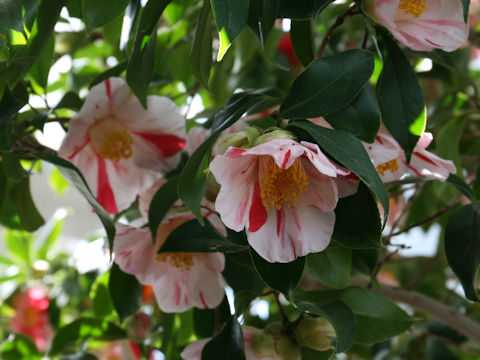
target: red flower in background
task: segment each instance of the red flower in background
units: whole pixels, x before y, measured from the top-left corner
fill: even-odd
[[[277,45],[277,51],[283,54],[287,59],[290,67],[292,68],[296,67],[300,65],[300,62],[297,57],[294,51],[290,35],[288,32],[280,37],[280,39]]]
[[[50,303],[45,291],[39,287],[33,287],[25,292],[18,294],[13,301],[13,306],[16,311],[16,313],[11,322],[11,327],[14,332],[23,334],[29,336],[33,340],[40,351],[44,351],[48,346],[53,336],[53,331],[50,324],[48,313],[47,311]]]

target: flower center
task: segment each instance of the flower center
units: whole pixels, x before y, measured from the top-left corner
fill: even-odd
[[[399,169],[398,161],[396,158],[385,163],[383,163],[377,166],[376,169],[379,174],[383,176],[384,176],[386,171],[388,170],[392,173],[393,173]]]
[[[183,252],[165,252],[156,255],[156,260],[160,262],[166,262],[171,266],[181,270],[182,271],[190,271],[190,270],[194,263],[193,253]]]
[[[260,193],[263,205],[265,206],[269,205],[274,207],[279,211],[285,203],[289,207],[296,205],[299,195],[307,191],[309,182],[301,161],[298,159],[287,169],[282,169],[278,167],[272,157],[268,157],[263,166],[263,170],[260,181]]]
[[[426,9],[428,5],[426,0],[400,0],[399,9],[402,9],[405,13],[409,13],[414,15],[415,17],[419,17]]]
[[[132,150],[133,138],[127,130],[115,120],[107,118],[91,125],[88,130],[92,146],[104,158],[118,162],[121,159],[127,159],[131,157],[133,152]]]

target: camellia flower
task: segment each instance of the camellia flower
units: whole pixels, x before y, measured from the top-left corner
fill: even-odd
[[[114,244],[115,261],[124,272],[135,275],[139,282],[144,285],[152,285],[154,294],[159,308],[165,312],[181,312],[194,307],[206,309],[218,306],[224,297],[224,288],[226,284],[221,273],[224,268],[224,255],[220,253],[204,253],[168,252],[157,254],[158,250],[170,233],[181,224],[193,218],[193,216],[179,216],[169,219],[158,227],[156,243],[153,244],[149,229],[136,228],[122,224],[117,224],[117,232]]]
[[[365,2],[367,12],[378,22],[389,30],[394,36],[399,41],[411,49],[419,51],[430,51],[437,48],[447,51],[453,51],[465,44],[468,38],[469,30],[469,25],[464,22],[462,2],[454,0],[368,0]]]
[[[39,350],[42,351],[46,350],[53,336],[53,331],[49,320],[48,309],[50,302],[44,290],[39,287],[32,287],[25,292],[21,293],[14,298],[13,305],[16,311],[15,315],[12,319],[11,323],[12,329],[15,332],[24,334],[32,338]]]
[[[433,139],[432,133],[423,133],[416,145],[412,154],[410,164],[407,163],[403,149],[384,128],[377,135],[373,144],[363,143],[363,144],[383,181],[388,182],[398,180],[407,174],[430,179],[437,179],[443,181],[447,179],[450,173],[456,173],[456,168],[452,161],[443,159],[426,150]]]
[[[290,262],[309,253],[322,251],[329,244],[335,221],[334,211],[339,197],[349,195],[357,190],[344,185],[340,194],[335,179],[339,176],[349,175],[349,172],[338,168],[323,154],[317,145],[307,142],[298,142],[289,138],[273,138],[249,149],[230,147],[225,154],[216,156],[210,164],[210,169],[221,187],[215,205],[225,226],[236,231],[246,230],[249,244],[264,258],[270,262]]]
[[[160,176],[156,173],[173,169],[179,161],[179,153],[185,145],[185,121],[174,103],[166,97],[152,96],[147,97],[147,109],[145,110],[136,97],[132,94],[125,81],[120,78],[109,78],[91,89],[78,115],[69,122],[69,130],[59,150],[59,155],[69,160],[80,169],[93,193],[109,213],[116,213],[128,207],[134,200],[139,190],[147,188]]]

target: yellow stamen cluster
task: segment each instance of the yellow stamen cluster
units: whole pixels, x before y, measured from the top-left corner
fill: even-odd
[[[405,13],[409,13],[414,15],[415,17],[419,17],[426,9],[428,5],[426,0],[401,0],[399,5],[399,9],[402,9]]]
[[[156,259],[160,262],[166,262],[170,265],[182,271],[190,271],[194,263],[193,253],[181,252],[165,252],[163,253],[157,254]]]
[[[398,161],[396,158],[385,163],[383,163],[376,167],[377,172],[381,175],[384,176],[386,171],[388,170],[392,172],[392,173],[398,170],[399,168]]]
[[[263,205],[266,206],[273,206],[279,211],[285,203],[289,207],[296,205],[299,195],[307,191],[309,182],[301,161],[298,159],[287,169],[282,169],[277,166],[273,158],[269,157],[263,169],[263,172],[260,177],[260,193]]]
[[[132,149],[133,139],[130,133],[126,130],[117,122],[111,119],[105,119],[91,125],[89,129],[89,134],[92,145],[99,154],[106,159],[112,160],[117,162],[121,159],[127,159],[131,157],[133,153]]]

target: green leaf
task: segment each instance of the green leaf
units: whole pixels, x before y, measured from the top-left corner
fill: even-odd
[[[253,0],[255,1],[250,1],[249,12],[247,21],[247,25],[259,40],[264,48],[267,37],[273,28],[277,16],[279,5],[278,1],[266,0]]]
[[[355,343],[368,344],[376,343],[390,338],[403,332],[411,326],[413,322],[412,318],[396,305],[377,293],[371,291],[366,289],[356,287],[353,287],[342,290],[331,290],[307,292],[294,295],[294,301],[296,305],[299,300],[317,302],[326,302],[335,300],[339,300],[346,304],[355,315],[357,328],[355,339]]]
[[[110,275],[108,284],[108,288],[113,306],[122,322],[127,317],[137,312],[141,305],[142,299],[142,287],[134,276],[123,272],[116,263],[113,263],[110,271]]]
[[[48,78],[49,71],[53,63],[54,57],[54,46],[55,42],[53,37],[51,37],[45,46],[40,54],[38,59],[31,68],[29,72],[29,78],[33,81],[34,89],[41,90],[40,93],[46,93]],[[40,89],[37,88],[40,87]]]
[[[107,0],[83,0],[83,17],[86,27],[87,31],[90,32],[97,27],[101,27],[122,14],[129,2],[129,0],[117,0],[113,1]]]
[[[29,178],[24,178],[23,180],[16,184],[11,188],[9,196],[12,203],[20,220],[21,227],[27,231],[34,231],[44,224],[45,222],[42,216],[36,207],[31,196],[29,181]]]
[[[342,301],[336,300],[330,300],[326,299],[322,296],[318,296],[315,292],[294,294],[294,305],[300,309],[309,313],[324,317],[329,321],[334,328],[337,336],[336,347],[336,353],[344,352],[351,348],[354,342],[356,331],[356,320],[354,315],[350,309]]]
[[[314,118],[331,114],[340,110],[353,101],[368,81],[374,71],[374,58],[371,52],[354,48],[338,55],[314,60],[294,81],[285,99],[281,105],[279,117],[287,119],[295,119]]]
[[[352,255],[351,250],[340,246],[329,247],[322,252],[309,254],[306,258],[306,271],[321,283],[334,288],[343,288],[350,285],[350,275],[352,264]]]
[[[159,226],[163,220],[165,216],[173,205],[178,199],[177,189],[178,183],[178,177],[174,177],[169,180],[157,190],[150,203],[149,208],[148,215],[149,223],[149,227],[152,234],[152,241],[155,242],[157,230]]]
[[[85,318],[79,318],[58,330],[53,340],[49,353],[49,355],[57,355],[69,348],[78,346],[84,342],[90,340],[94,340],[111,341],[126,338],[127,335],[125,331],[112,323],[104,320],[84,317]]]
[[[234,303],[236,316],[237,315],[239,315],[246,311],[250,304],[254,299],[258,297],[258,293],[251,291],[240,291],[236,293],[235,294]]]
[[[311,20],[293,20],[291,24],[291,28],[290,32],[292,44],[295,54],[302,64],[302,65],[307,66],[315,59],[314,48],[314,40],[312,34],[312,24]]]
[[[463,178],[462,167],[459,150],[461,138],[464,132],[467,122],[467,117],[462,116],[449,120],[443,127],[442,126],[435,139],[435,147],[436,153],[439,157],[452,160],[457,168],[457,175]]]
[[[247,250],[242,252],[227,254],[225,260],[225,267],[223,273],[223,275],[229,285],[235,292],[247,291],[259,294],[265,287],[265,284],[258,274],[253,265],[249,250]]]
[[[337,161],[357,175],[369,188],[380,202],[384,210],[384,224],[388,216],[389,202],[388,194],[385,187],[378,175],[368,155],[359,140],[351,134],[341,130],[333,130],[318,126],[308,121],[295,121],[287,128],[295,131],[296,128],[305,130],[314,140],[324,150]]]
[[[212,7],[219,31],[220,41],[220,49],[217,57],[217,61],[221,61],[223,57],[233,41],[239,36],[246,24],[248,15],[249,1],[247,0],[211,0]]]
[[[113,77],[120,76],[127,67],[128,63],[125,61],[119,63],[113,67],[96,76],[91,82],[89,86],[89,88],[91,88],[96,85],[100,83],[101,83],[108,78]]]
[[[146,100],[148,87],[153,75],[155,56],[156,37],[157,33],[156,29],[157,23],[166,6],[169,4],[170,0],[149,0],[143,10],[135,37],[133,49],[128,62],[126,79],[129,86],[142,104],[145,109],[147,105]]]
[[[217,308],[213,309],[205,309],[193,308],[193,329],[196,335],[200,338],[212,337],[215,333],[215,324],[216,322],[221,324],[226,322],[231,318],[229,303],[227,297],[225,296],[222,302]]]
[[[465,292],[466,298],[473,301],[480,301],[478,297],[478,292],[475,285],[475,274],[480,264],[480,201],[476,203],[465,205],[451,214],[448,220],[445,231],[445,247],[447,259],[450,266],[459,279]]]
[[[348,131],[360,139],[369,143],[373,142],[380,126],[380,111],[374,94],[369,84],[366,84],[357,97],[349,104],[344,108],[325,117],[325,119],[336,129]]]
[[[58,240],[63,229],[64,216],[59,216],[57,211],[52,218],[48,221],[44,229],[41,234],[37,240],[37,244],[40,244],[37,251],[37,257],[40,259],[48,260],[48,256],[50,251],[52,247]]]
[[[462,4],[464,16],[464,20],[466,24],[468,20],[469,7],[470,5],[470,0],[462,0]]]
[[[384,31],[378,30],[382,35],[381,47],[383,51],[383,69],[378,82],[377,89],[377,97],[382,116],[383,121],[388,130],[401,146],[404,150],[408,162],[419,137],[424,130],[426,121],[425,106],[422,90],[419,83],[416,75],[407,58],[389,34]]]
[[[461,178],[454,174],[450,174],[448,178],[447,177],[447,182],[453,185],[460,192],[472,201],[476,201],[476,197],[474,192],[466,182]]]
[[[323,10],[326,6],[335,0],[277,0],[279,3],[279,7],[278,18],[288,18],[296,20],[302,20],[309,19],[314,17]]]
[[[245,360],[243,337],[242,331],[238,322],[234,315],[223,327],[218,334],[205,345],[202,351],[201,359],[204,360],[219,359],[240,360]]]
[[[36,153],[35,156],[40,159],[48,162],[56,166],[62,174],[64,176],[78,189],[92,207],[102,223],[106,232],[110,249],[113,249],[113,243],[115,235],[115,226],[113,220],[103,207],[99,203],[91,192],[81,172],[70,162],[54,155],[42,153]]]
[[[357,193],[345,198],[339,199],[335,212],[336,216],[334,231],[332,238],[337,242],[346,247],[356,249],[378,248],[383,247],[381,240],[382,228],[377,204],[371,193],[363,183],[360,183]]]
[[[28,267],[31,265],[31,249],[33,241],[33,235],[26,232],[17,230],[6,229],[4,233],[4,238],[5,246],[8,250],[8,254],[15,260],[17,264],[22,264]]]
[[[64,108],[69,109],[75,111],[79,111],[83,104],[83,102],[77,94],[73,92],[67,92],[61,99],[57,105],[56,104],[55,109],[62,109]]]
[[[210,23],[210,0],[204,0],[201,12],[198,21],[195,33],[190,58],[190,65],[192,72],[197,78],[199,80],[203,87],[208,88],[208,82],[212,65],[212,37]]]
[[[167,238],[157,253],[166,252],[223,252],[227,253],[245,251],[249,246],[237,244],[226,239],[212,226],[208,220],[204,219],[204,227],[195,219],[193,219],[177,227]]]
[[[4,172],[8,179],[14,182],[19,182],[27,176],[27,172],[23,168],[20,163],[18,156],[13,153],[2,153],[3,164],[3,168]]]
[[[10,125],[12,121],[14,115],[27,103],[28,99],[28,93],[23,87],[19,86],[12,91],[7,88],[4,90],[3,95],[0,101],[0,109],[2,109],[0,113],[0,150],[7,151],[11,150],[11,144],[10,139],[11,129]]]
[[[90,290],[89,298],[91,299],[92,303],[92,308],[95,316],[99,318],[105,318],[113,312],[113,306],[108,287],[109,281],[109,273],[107,272],[97,277]],[[131,299],[131,293],[125,292],[123,297]],[[125,296],[126,293],[129,296]]]
[[[40,354],[35,344],[28,336],[21,334],[11,334],[5,342],[1,345],[0,350],[0,355],[1,359],[6,360],[15,360],[22,359],[37,360],[41,359]]]
[[[290,297],[291,292],[295,289],[302,276],[305,265],[305,257],[298,257],[295,261],[288,263],[271,263],[267,261],[260,256],[251,248],[250,251],[253,263],[259,275],[268,286],[275,290],[282,292],[286,297]]]

